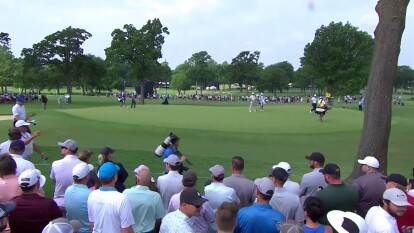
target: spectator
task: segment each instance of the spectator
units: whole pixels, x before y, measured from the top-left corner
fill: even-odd
[[[306,220],[306,225],[303,226],[305,233],[331,233],[333,232],[331,227],[319,223],[320,219],[324,216],[325,210],[324,205],[322,201],[316,197],[311,196],[306,199],[304,203],[304,212]]]
[[[407,201],[407,195],[402,191],[397,188],[389,188],[384,192],[383,197],[381,201],[380,206],[371,207],[366,216],[365,220],[368,226],[370,233],[391,232],[395,233],[399,232],[396,218],[402,217],[407,211],[407,207],[412,205]],[[410,218],[411,222],[414,220]],[[406,232],[405,230],[400,232]]]
[[[98,165],[99,163],[98,171],[99,173],[100,166],[106,162],[111,162],[115,164],[120,168],[118,172],[118,178],[116,182],[115,187],[118,192],[122,193],[126,188],[124,184],[128,176],[128,173],[122,164],[117,162],[114,162],[114,158],[113,160],[115,150],[109,147],[105,147],[101,150],[101,154],[98,157]]]
[[[30,169],[35,169],[35,167],[33,163],[29,161],[24,159],[22,155],[23,155],[25,148],[24,142],[20,140],[13,140],[10,145],[9,152],[9,153],[15,161],[16,163],[16,175],[18,176],[24,171]]]
[[[25,99],[24,95],[18,95],[16,99],[16,103],[12,108],[13,120],[13,124],[15,125],[17,121],[21,120],[25,121],[29,119],[28,118],[26,115],[25,107],[24,105]]]
[[[62,213],[56,203],[51,199],[41,197],[37,194],[37,190],[44,185],[46,180],[39,170],[29,169],[20,174],[18,181],[22,191],[22,194],[12,199],[17,205],[16,209],[10,213],[9,222],[12,233],[35,233],[42,232],[42,230],[51,220],[62,217]]]
[[[310,166],[310,167],[314,171],[304,174],[302,178],[300,188],[300,192],[301,202],[303,203],[306,198],[310,196],[316,196],[317,193],[320,187],[325,188],[326,188],[328,184],[326,182],[323,175],[319,171],[323,168],[325,160],[325,158],[323,154],[319,152],[314,152],[309,156],[305,156],[305,158],[309,160]]]
[[[107,162],[102,165],[98,173],[98,177],[102,183],[102,187],[92,192],[89,196],[87,204],[88,204],[88,213],[89,221],[94,232],[126,233],[133,233],[134,220],[129,202],[126,196],[116,190],[115,185],[120,167],[112,162]]]
[[[21,139],[21,135],[20,131],[16,128],[13,127],[8,130],[8,134],[9,140],[6,141],[0,144],[0,156],[7,154],[9,154],[9,151],[10,145],[13,140],[17,140]]]
[[[251,206],[255,199],[255,187],[253,181],[249,180],[243,175],[244,165],[244,159],[240,156],[233,156],[231,163],[231,167],[232,175],[223,179],[223,184],[227,186],[234,189],[240,201],[240,207]]]
[[[286,220],[282,213],[276,210],[272,209],[269,203],[274,193],[274,187],[273,183],[269,178],[265,177],[266,178],[260,178],[255,180],[254,183],[257,186],[256,191],[257,203],[255,203],[249,207],[245,207],[240,209],[237,215],[237,223],[236,227],[234,231],[235,233],[244,232],[244,233],[255,232],[279,233],[278,225]]]
[[[47,95],[41,95],[41,99],[42,105],[44,110],[46,110],[48,99],[46,96]]]
[[[76,220],[80,222],[81,226],[77,233],[90,233],[91,231],[88,217],[87,202],[89,196],[92,191],[88,189],[87,184],[90,177],[90,173],[93,169],[93,165],[84,163],[77,163],[72,170],[72,175],[74,183],[66,189],[64,197],[65,207],[67,214],[66,216],[68,220]]]
[[[77,164],[82,163],[75,155],[77,153],[78,147],[77,142],[71,139],[68,139],[62,143],[63,142],[58,142],[58,144],[61,148],[61,153],[64,158],[53,162],[51,166],[51,170],[50,177],[55,185],[54,191],[54,195],[53,199],[60,208],[63,214],[66,212],[64,198],[65,192],[68,187],[73,184],[73,180],[72,171]]]
[[[208,201],[203,204],[201,208],[200,215],[191,217],[193,224],[194,230],[197,232],[207,232],[210,224],[214,224],[215,218],[215,214],[210,205]],[[182,182],[184,189],[189,188],[196,188],[197,184],[197,174],[193,171],[189,170],[184,173],[183,177]],[[176,194],[171,197],[168,208],[167,212],[172,212],[177,210],[180,206],[180,200],[181,192]]]
[[[285,216],[287,220],[292,220],[298,223],[303,223],[305,219],[303,208],[297,195],[290,193],[283,187],[288,178],[288,174],[284,168],[277,167],[273,170],[271,179],[274,185],[274,193],[270,201],[270,204],[272,208],[281,212]]]
[[[237,214],[238,210],[237,206],[231,203],[225,202],[217,209],[216,214],[216,219],[215,221],[218,229],[218,233],[233,233],[235,227],[237,222],[236,220],[237,218]]]
[[[346,212],[335,210],[333,210],[328,213],[327,217],[335,232],[346,233],[369,233],[367,224],[366,223],[364,219],[360,216],[352,212]],[[386,231],[380,231],[383,232],[388,232]]]
[[[329,184],[328,187],[322,190],[317,193],[317,197],[324,203],[325,209],[325,216],[321,219],[321,223],[326,225],[329,224],[328,220],[326,219],[326,215],[329,211],[334,210],[339,210],[347,212],[355,212],[357,208],[358,204],[358,192],[354,186],[346,184],[342,182],[340,168],[335,164],[330,164],[325,165],[320,171],[324,176],[327,183]]]
[[[289,178],[289,177],[291,173],[291,167],[289,163],[285,162],[280,162],[280,163],[274,166],[273,165],[273,169],[277,167],[282,168],[288,173],[288,179],[285,183],[283,187],[284,188],[290,193],[294,194],[298,196],[300,195],[300,187],[299,183],[291,181]]]
[[[211,180],[212,180],[211,184],[205,187],[205,196],[208,200],[214,212],[217,210],[220,205],[224,202],[228,202],[236,204],[239,206],[240,201],[238,199],[236,193],[234,189],[226,186],[222,183],[225,176],[225,170],[223,166],[219,165],[215,165],[208,170],[211,172]]]
[[[16,204],[14,201],[10,201],[8,202],[0,203],[0,232],[8,232],[10,231],[7,231],[8,225],[8,219],[9,213],[15,209],[16,208]]]
[[[385,189],[385,183],[381,176],[383,176],[379,171],[379,163],[377,159],[371,156],[367,156],[362,160],[358,160],[358,163],[362,165],[362,172],[366,174],[358,178],[352,184],[357,188],[359,195],[359,200],[357,212],[360,216],[364,218],[369,209],[374,206],[378,206],[380,204],[380,200]]]
[[[43,230],[42,233],[75,233],[73,232],[79,233],[81,228],[81,224],[80,222],[76,220],[72,220],[70,221],[64,218],[58,218],[48,223],[50,224],[48,224]]]
[[[409,195],[407,195],[407,200],[411,205],[412,206],[408,206],[406,210],[404,215],[397,218],[397,222],[398,228],[400,232],[404,232],[404,228],[406,227],[410,227],[414,226],[414,207],[412,207],[414,204],[414,198]],[[396,188],[406,193],[408,183],[406,177],[400,174],[396,174],[394,173],[387,176],[389,177],[384,177],[386,184],[385,186],[387,190],[388,189],[392,188]]]
[[[166,211],[168,208],[169,202],[172,196],[177,193],[181,192],[183,190],[182,179],[183,175],[180,175],[178,171],[180,167],[180,160],[178,156],[173,154],[163,160],[169,172],[163,176],[159,176],[157,182],[157,188],[161,196],[164,208]]]
[[[21,140],[25,141],[25,149],[23,154],[23,158],[29,160],[31,159],[33,152],[34,151],[38,153],[42,159],[47,159],[48,157],[47,156],[34,141],[33,139],[41,135],[40,131],[36,131],[32,136],[30,132],[29,125],[32,123],[29,123],[23,120],[19,120],[15,123],[15,127],[19,129],[21,133]]]
[[[96,170],[91,170],[89,174],[90,176],[89,180],[87,184],[87,187],[92,189],[95,190],[98,186],[99,188],[99,180],[95,171]],[[85,163],[90,164],[90,159],[93,153],[92,151],[87,150],[83,150],[78,153],[78,159]]]
[[[202,206],[207,200],[202,197],[195,188],[188,188],[183,190],[180,196],[180,208],[173,212],[169,213],[163,218],[160,230],[160,233],[170,233],[185,232],[194,233],[196,232],[191,222],[190,218],[194,216],[199,216]]]
[[[165,215],[165,210],[163,206],[160,194],[156,192],[151,191],[149,187],[151,183],[151,174],[149,168],[144,165],[141,165],[134,170],[136,183],[136,186],[129,189],[125,189],[123,193],[127,198],[131,206],[132,212],[134,219],[135,223],[133,226],[134,232],[158,232],[161,224],[161,220]]]

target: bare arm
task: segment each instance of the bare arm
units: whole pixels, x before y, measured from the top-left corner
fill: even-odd
[[[46,153],[42,152],[42,151],[39,146],[38,146],[34,143],[33,142],[33,147],[34,151],[35,151],[40,154],[40,155],[42,159],[46,159],[47,157]]]
[[[155,223],[154,232],[154,233],[158,233],[160,230],[160,228],[162,220],[160,219],[156,219]]]
[[[30,142],[42,134],[41,133],[40,131],[35,131],[30,137],[22,140],[25,144],[26,145],[30,143]]]
[[[134,233],[132,226],[131,226],[127,228],[122,228],[122,233]]]
[[[93,231],[94,227],[94,223],[92,222],[90,222],[90,230]]]

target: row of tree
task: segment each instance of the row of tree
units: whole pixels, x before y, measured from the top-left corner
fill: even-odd
[[[47,36],[41,41],[28,48],[22,50],[21,57],[15,58],[10,50],[11,40],[7,33],[0,33],[0,85],[3,93],[7,86],[13,85],[23,89],[58,89],[66,85],[67,93],[71,94],[73,87],[81,88],[84,94],[125,88],[125,83],[144,86],[146,80],[169,83],[179,92],[185,91],[195,87],[201,90],[213,83],[219,83],[230,88],[236,83],[241,91],[253,86],[257,91],[280,92],[293,86],[304,90],[315,87],[320,92],[328,92],[340,95],[359,93],[367,84],[374,44],[371,36],[348,23],[331,23],[327,26],[323,26],[316,31],[314,41],[305,46],[300,68],[295,71],[291,63],[284,61],[266,66],[260,62],[260,51],[242,51],[229,63],[225,61],[219,65],[205,50],[195,53],[172,71],[167,62],[158,62],[162,57],[162,46],[165,40],[164,36],[169,34],[168,28],[164,27],[158,19],[150,20],[139,30],[129,23],[121,29],[115,29],[112,33],[112,44],[105,50],[106,60],[89,54],[85,55],[81,45],[93,35],[84,29],[69,27]],[[414,72],[409,66],[399,66],[397,77],[394,83],[394,90],[403,88],[413,90]]]

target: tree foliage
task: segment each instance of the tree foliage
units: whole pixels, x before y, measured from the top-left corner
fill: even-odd
[[[274,93],[278,89],[281,93],[284,88],[287,88],[289,82],[289,78],[286,71],[278,64],[274,64],[267,66],[263,71],[260,80],[258,84],[258,89],[261,91],[268,91]]]
[[[358,30],[358,28],[353,26],[349,23],[344,24],[332,22],[327,26],[322,25],[316,32],[313,42],[306,45],[304,51],[304,57],[300,58],[302,67],[309,66],[317,79],[315,82],[328,92],[340,95],[357,93],[364,88],[367,83],[369,70],[374,46],[373,39],[368,33]]]
[[[216,76],[215,71],[217,63],[213,60],[211,56],[205,51],[202,51],[195,53],[185,62],[188,67],[186,75],[190,78],[193,85],[200,86],[201,92],[208,82],[215,80]]]
[[[182,90],[184,92],[191,89],[191,80],[187,75],[189,68],[190,68],[188,64],[187,63],[183,63],[183,64],[178,65],[174,71],[173,71],[171,83],[170,84],[172,88],[176,89],[179,94],[181,94]]]
[[[243,51],[236,56],[236,57],[232,59],[230,71],[231,80],[235,83],[238,83],[240,87],[241,92],[243,85],[246,85],[246,93],[247,91],[247,86],[255,84],[259,77],[259,72],[260,68],[259,65],[260,51],[249,52],[251,51]]]
[[[8,33],[0,32],[0,46],[3,46],[10,47],[10,43],[11,39],[10,40],[9,35]]]
[[[168,28],[163,26],[158,18],[152,20],[148,20],[146,24],[141,29],[137,29],[131,24],[124,25],[123,30],[119,29],[115,29],[111,34],[112,38],[111,46],[105,50],[107,62],[108,61],[114,64],[128,64],[129,68],[129,75],[135,77],[136,80],[140,82],[141,86],[141,93],[144,93],[145,81],[151,79],[157,71],[160,65],[158,61],[162,56],[162,46],[165,40],[164,35],[169,33]],[[144,98],[141,98],[141,103],[144,104]]]
[[[414,82],[414,70],[410,68],[412,67],[406,66],[398,66],[397,69],[397,73],[396,78],[394,84],[394,90],[396,93],[397,89],[410,89],[411,93],[413,92]]]
[[[72,87],[76,77],[74,76],[76,67],[74,62],[78,57],[83,55],[83,50],[82,45],[86,40],[92,36],[92,34],[83,29],[69,27],[59,31],[58,31],[45,37],[45,39],[38,43],[34,44],[32,48],[23,49],[22,54],[26,62],[26,66],[31,65],[39,67],[40,66],[54,66],[58,72],[62,73],[68,94],[72,94]]]

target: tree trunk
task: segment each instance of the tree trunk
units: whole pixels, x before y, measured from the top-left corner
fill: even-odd
[[[141,95],[140,104],[144,105],[145,103],[144,98],[145,100],[145,79],[142,79],[141,82]]]
[[[387,170],[387,160],[388,144],[391,127],[392,100],[393,86],[396,76],[397,67],[402,35],[405,28],[405,24],[406,12],[409,0],[380,0],[377,4],[376,8],[379,18],[379,23],[375,30],[375,46],[369,79],[365,95],[366,106],[364,118],[364,123],[359,148],[357,154],[357,159],[362,159],[368,156],[375,156],[380,162],[380,170],[386,174]],[[356,160],[350,177],[346,180],[350,182],[362,175],[361,167]]]

